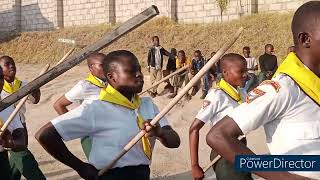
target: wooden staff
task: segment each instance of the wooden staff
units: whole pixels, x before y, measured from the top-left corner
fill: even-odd
[[[70,57],[67,58],[66,61],[53,68],[46,73],[40,76],[33,81],[30,82],[26,85],[21,88],[16,92],[3,99],[0,103],[0,111],[1,111],[19,100],[50,81],[54,79],[68,70],[80,63],[93,53],[99,51],[104,48],[108,46],[121,37],[135,29],[159,14],[159,12],[156,6],[152,6],[139,14],[133,17],[109,33],[105,35],[99,40],[91,45],[88,46],[79,52]]]
[[[210,168],[211,167],[218,161],[219,161],[221,157],[222,156],[218,155],[206,166],[203,170],[205,174]],[[241,140],[246,137],[243,135],[241,136],[240,137],[239,135],[238,140]]]
[[[138,94],[139,95],[145,94],[144,93],[158,85],[174,76],[175,75],[187,69],[187,67],[188,69],[190,65],[186,65],[188,66],[185,66],[174,72],[163,78],[159,81],[155,83],[150,87],[149,87]]]
[[[10,115],[8,119],[1,128],[0,133],[0,137],[2,136],[4,132],[7,128],[9,125],[13,120],[16,115],[20,110],[23,106],[27,100],[29,96],[28,94],[27,96],[26,96],[20,100],[15,109]],[[75,49],[76,48],[73,48],[67,52],[57,63],[56,66],[63,62]],[[40,76],[46,72],[47,72],[50,66],[48,63],[41,71],[38,76]],[[35,77],[34,79],[36,79]]]
[[[200,79],[220,58],[235,42],[243,31],[243,30],[242,26],[231,39],[226,43],[223,46],[205,65],[190,81],[169,103],[160,113],[156,115],[150,123],[151,125],[155,125],[161,118],[173,108],[175,104],[179,102],[179,101]],[[111,162],[99,171],[99,176],[103,175],[106,172],[114,166],[116,162],[134,146],[146,133],[146,131],[142,130],[124,147],[124,148]]]

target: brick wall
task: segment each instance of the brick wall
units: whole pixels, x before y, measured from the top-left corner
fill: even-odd
[[[220,11],[215,0],[0,0],[0,31],[10,31],[15,30],[19,31],[50,30],[59,27],[64,27],[82,25],[87,25],[105,23],[123,22],[140,12],[151,5],[156,5],[160,11],[160,15],[169,17],[183,23],[205,23],[221,21]],[[230,0],[227,10],[223,13],[222,20],[225,21],[236,19],[243,15],[260,12],[273,12],[292,11],[308,0]]]
[[[15,29],[15,14],[12,9],[13,5],[12,0],[1,0],[0,3],[0,32],[2,31],[6,32],[7,31],[11,31]]]
[[[56,0],[22,0],[21,9],[21,30],[24,31],[45,30],[52,29],[54,28],[56,23],[57,23],[56,14]]]

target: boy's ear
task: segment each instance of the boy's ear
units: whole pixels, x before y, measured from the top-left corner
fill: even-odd
[[[310,37],[309,33],[303,32],[301,33],[299,33],[298,37],[298,41],[300,45],[301,44],[304,48],[310,48],[311,37]]]
[[[110,73],[106,73],[106,77],[108,82],[112,82],[110,81],[114,82],[114,76],[113,72],[108,72]]]

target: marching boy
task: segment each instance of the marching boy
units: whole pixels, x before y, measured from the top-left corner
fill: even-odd
[[[101,89],[106,87],[106,78],[104,74],[103,67],[103,61],[106,55],[102,53],[94,53],[88,57],[87,64],[90,71],[88,75],[85,80],[81,80],[70,90],[62,96],[55,102],[53,106],[57,113],[61,115],[68,112],[67,106],[68,106],[74,103],[81,103],[85,100],[95,100],[99,99],[99,96]],[[84,153],[88,159],[92,143],[90,137],[85,137],[81,139],[81,143]]]
[[[108,83],[107,87],[102,90],[98,100],[86,100],[79,107],[68,112],[54,119],[39,130],[36,135],[37,139],[47,152],[61,162],[77,171],[80,176],[85,179],[97,179],[98,170],[100,170],[116,156],[130,140],[134,136],[142,129],[148,132],[131,150],[118,161],[112,169],[99,179],[110,179],[125,180],[130,179],[149,180],[150,172],[149,166],[151,161],[152,152],[156,139],[160,141],[163,145],[169,148],[177,148],[180,144],[180,140],[178,135],[167,122],[166,118],[162,118],[159,123],[154,126],[150,125],[149,121],[155,117],[159,112],[157,106],[153,103],[151,98],[147,97],[140,98],[137,94],[141,91],[144,83],[140,65],[135,55],[128,51],[124,50],[118,50],[108,54],[103,62],[103,67]],[[92,139],[92,147],[89,156],[89,163],[85,163],[73,155],[68,149],[63,142],[64,141],[85,137],[88,136]]]
[[[203,106],[198,113],[196,117],[189,130],[190,153],[191,157],[192,169],[192,175],[195,180],[204,179],[204,173],[202,169],[199,165],[198,158],[199,132],[206,122],[210,122],[214,124],[221,120],[225,115],[231,111],[241,103],[241,98],[239,93],[237,90],[238,87],[244,87],[247,75],[247,65],[246,60],[242,56],[238,54],[231,53],[223,56],[220,61],[220,66],[223,78],[219,82],[217,85],[217,89],[212,89],[206,97],[203,103]],[[213,168],[216,173],[217,180],[243,180],[252,179],[250,173],[242,173],[236,172],[233,166],[224,159],[220,159],[217,163]],[[211,160],[217,155],[213,150],[211,154]]]
[[[26,178],[32,180],[45,179],[45,177],[38,166],[38,164],[33,155],[27,148],[23,151],[15,152],[10,150],[10,163],[11,167],[12,175],[11,179],[17,180],[21,180],[21,174]],[[27,82],[19,80],[16,76],[16,68],[14,60],[9,56],[2,56],[0,59],[0,65],[3,71],[4,79],[3,91],[1,91],[1,98],[4,98],[17,91],[23,86],[27,84]],[[20,119],[24,127],[26,136],[26,141],[28,144],[27,128],[25,119],[26,107],[25,104],[21,109],[16,116]],[[39,89],[33,91],[29,97],[28,101],[36,105],[40,100],[40,96],[41,94]]]
[[[248,94],[247,101],[236,108],[214,126],[207,135],[207,143],[229,162],[233,164],[236,154],[242,154],[255,155],[252,151],[241,143],[237,138],[243,134],[247,134],[263,125],[270,154],[277,155],[320,155],[320,77],[320,1],[311,1],[302,5],[295,13],[292,22],[292,26],[293,39],[295,46],[295,51],[290,53],[279,67],[276,72],[275,76],[270,80],[265,81]],[[301,179],[320,179],[320,171],[274,172],[269,172],[257,171],[256,174],[266,179],[296,180]]]
[[[5,131],[0,139],[0,167],[1,171],[0,175],[0,179],[7,180],[11,179],[11,171],[10,164],[7,151],[6,152],[5,148],[10,148],[11,150],[16,152],[25,150],[27,145],[26,138],[27,135],[25,130],[17,115],[15,116],[11,123],[8,126],[7,130]],[[8,107],[0,112],[0,128],[1,128],[14,110],[15,109],[11,106]],[[4,78],[2,68],[0,68],[0,93],[3,89],[4,81]]]

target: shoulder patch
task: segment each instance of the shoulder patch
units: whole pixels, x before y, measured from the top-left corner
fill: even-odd
[[[263,81],[260,85],[270,85],[274,88],[276,92],[279,92],[279,90],[281,87],[279,83],[275,81],[271,80],[267,80]]]
[[[246,98],[246,103],[250,104],[248,103],[250,103],[259,97],[263,96],[266,92],[263,91],[257,88],[254,89],[248,93],[248,94]]]
[[[204,99],[202,108],[204,109],[211,104],[211,102],[207,100],[205,100]]]

